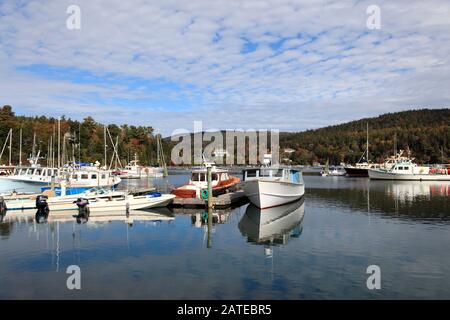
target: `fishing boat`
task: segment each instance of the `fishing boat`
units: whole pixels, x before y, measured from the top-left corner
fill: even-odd
[[[113,173],[115,173],[123,179],[130,179],[153,178],[159,178],[163,177],[163,168],[157,167],[152,167],[146,166],[146,167],[139,165],[139,162],[137,154],[135,154],[134,159],[129,162],[122,170],[117,170]]]
[[[424,166],[420,166],[413,162],[413,159],[401,160],[396,160],[395,164],[389,169],[385,168],[371,169],[368,170],[369,178],[377,180],[401,180],[424,181],[450,181],[450,166],[445,166],[443,165],[434,167]]]
[[[271,166],[272,158],[271,154],[264,155],[263,164],[260,168],[247,169],[243,170],[243,178],[242,187],[246,195],[250,201],[259,208],[268,208],[278,206],[299,200],[304,194],[305,190],[302,174],[300,171],[289,168],[281,168]]]
[[[258,207],[263,209],[277,206],[289,203],[300,199],[304,194],[305,189],[302,176],[300,171],[287,168],[279,168],[263,167],[258,169],[248,169],[243,171],[243,175],[244,179],[242,184],[244,192],[251,202]]]
[[[184,185],[173,190],[172,192],[176,197],[183,198],[197,198],[201,199],[202,195],[201,196],[202,190],[207,190],[207,165],[211,165],[212,190],[214,198],[215,197],[221,194],[234,190],[238,182],[240,182],[240,178],[228,174],[228,170],[216,167],[213,163],[205,163],[204,167],[193,169],[191,172],[191,176],[188,184]]]

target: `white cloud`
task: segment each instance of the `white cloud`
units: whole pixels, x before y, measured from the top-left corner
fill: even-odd
[[[223,128],[240,127],[265,128],[276,127],[282,130],[299,130],[415,106],[440,107],[449,105],[450,55],[450,4],[444,0],[436,0],[431,3],[403,1],[380,1],[382,30],[366,29],[366,9],[370,2],[330,1],[139,1],[76,1],[82,12],[82,29],[74,31],[65,28],[66,10],[71,1],[39,1],[19,2],[7,0],[0,4],[0,104],[10,104],[22,114],[64,114],[79,118],[90,115],[102,121],[125,122],[153,125],[167,134],[177,127],[191,127],[193,119],[204,119],[206,127]],[[41,72],[23,72],[20,68],[39,65],[56,67],[56,79],[49,78]],[[79,70],[97,78],[93,81],[80,82],[66,74],[67,70]],[[153,87],[155,79],[175,85]],[[240,53],[246,43],[254,44],[247,54]],[[130,79],[141,78],[136,86],[130,86]],[[279,42],[278,47],[270,47]]]

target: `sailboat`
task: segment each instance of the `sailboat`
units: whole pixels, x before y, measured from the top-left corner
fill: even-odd
[[[354,165],[348,165],[344,166],[344,168],[346,172],[349,177],[368,177],[368,169],[372,169],[380,167],[379,166],[379,164],[374,164],[369,162],[369,127],[367,122],[366,144],[366,149],[361,157],[358,162]],[[365,160],[364,158],[365,155]]]

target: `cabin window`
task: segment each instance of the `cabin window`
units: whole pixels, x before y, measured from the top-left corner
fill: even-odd
[[[88,174],[81,174],[81,179],[88,179]]]
[[[212,180],[217,180],[215,181],[219,180],[218,174],[214,173],[213,175],[212,173]]]
[[[97,179],[97,174],[92,174],[91,177],[91,179]]]
[[[256,172],[258,171],[254,170],[251,170],[253,171],[247,171],[247,177],[256,177]]]
[[[192,181],[199,181],[199,173],[193,173],[192,176]]]
[[[101,176],[101,179],[105,179],[106,177],[105,173],[104,175],[103,173]]]
[[[201,181],[207,181],[206,176],[206,174],[204,173],[200,173],[200,177]]]
[[[72,177],[75,181],[76,180],[78,179],[78,175],[77,174],[73,174]]]

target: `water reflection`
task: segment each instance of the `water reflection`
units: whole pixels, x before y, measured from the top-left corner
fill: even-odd
[[[448,201],[450,193],[450,182],[444,182],[428,181],[424,182],[412,181],[378,181],[370,180],[360,181],[357,187],[355,187],[355,181],[343,178],[341,181],[341,188],[313,188],[307,189],[307,193],[312,199],[325,200],[325,203],[320,203],[321,206],[325,204],[334,207],[338,206],[352,209],[357,209],[370,215],[372,213],[380,213],[386,216],[391,216],[400,217],[403,219],[414,219],[434,221],[450,220],[450,213],[448,209]]]
[[[266,255],[271,254],[270,245],[286,244],[290,239],[299,237],[302,231],[302,223],[305,209],[304,206],[304,197],[296,202],[289,204],[272,208],[261,209],[251,204],[247,207],[246,211],[238,225],[240,232],[247,237],[248,241],[257,244],[266,245]]]

